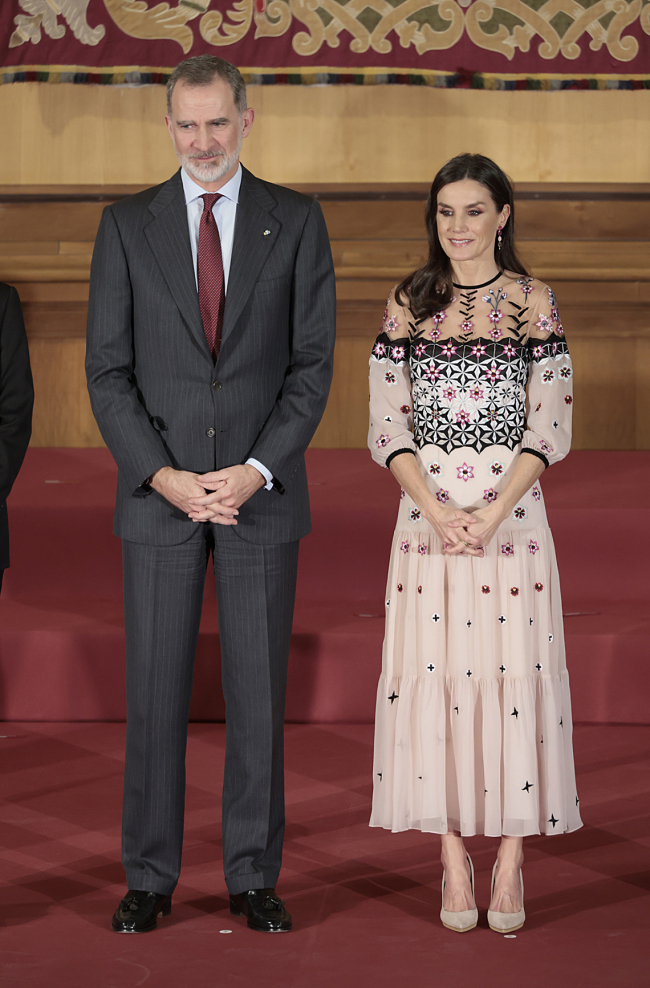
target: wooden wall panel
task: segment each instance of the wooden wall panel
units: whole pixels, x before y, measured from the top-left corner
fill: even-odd
[[[30,355],[34,380],[35,396],[32,445],[46,447],[91,447],[104,445],[92,414],[84,375],[85,339],[31,339],[30,341]]]
[[[633,91],[498,92],[406,86],[343,86],[323,87],[269,86],[249,88],[249,101],[257,116],[252,134],[244,146],[244,162],[263,177],[275,182],[430,182],[436,170],[453,155],[470,149],[492,156],[518,181],[555,182],[641,182],[650,180],[650,90]],[[133,88],[28,83],[0,86],[0,115],[3,122],[3,141],[10,152],[0,157],[0,184],[156,183],[165,180],[177,165],[163,122],[165,99],[162,86]]]

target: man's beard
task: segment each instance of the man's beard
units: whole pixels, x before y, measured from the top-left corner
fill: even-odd
[[[177,157],[181,165],[194,181],[210,184],[217,182],[235,166],[238,160],[242,145],[242,138],[239,139],[238,145],[231,155],[226,155],[223,151],[219,152],[219,157],[215,160],[211,158],[203,158],[196,156],[186,156],[181,154],[176,150]]]

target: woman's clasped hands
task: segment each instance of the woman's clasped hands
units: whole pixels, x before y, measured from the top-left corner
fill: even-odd
[[[443,543],[443,555],[467,555],[484,557],[484,548],[494,536],[503,519],[501,509],[493,505],[489,505],[471,512],[451,507],[440,507],[427,518]]]

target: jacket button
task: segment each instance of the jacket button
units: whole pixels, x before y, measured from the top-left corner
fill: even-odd
[[[209,438],[214,438],[216,434],[216,430],[211,427],[206,430],[206,436]]]
[[[221,382],[219,381],[214,381],[212,384],[212,388],[215,390],[221,390],[222,386]]]

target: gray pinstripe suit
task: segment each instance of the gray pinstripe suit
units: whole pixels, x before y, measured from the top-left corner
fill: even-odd
[[[280,868],[284,822],[283,767],[283,714],[299,540],[311,528],[304,454],[324,409],[331,378],[335,323],[334,274],[326,229],[319,204],[294,192],[261,181],[243,169],[220,353],[215,367],[205,339],[198,301],[180,172],[163,184],[106,208],[98,233],[92,262],[86,367],[93,412],[119,468],[114,532],[123,539],[127,688],[127,734],[123,826],[123,857],[129,888],[171,894],[179,878],[182,843],[187,721],[206,565],[212,550],[217,584],[227,736],[223,808],[224,871],[230,893],[275,886]],[[265,465],[275,477],[274,490],[259,489],[241,508],[236,528],[194,523],[142,482],[163,465],[202,473],[244,462],[250,455]]]

